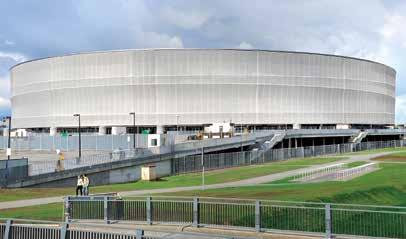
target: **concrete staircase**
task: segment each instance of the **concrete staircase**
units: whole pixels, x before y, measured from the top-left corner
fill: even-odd
[[[353,143],[361,143],[362,140],[367,136],[368,132],[364,131],[360,131],[357,135],[354,135],[354,136],[350,138],[350,142]]]

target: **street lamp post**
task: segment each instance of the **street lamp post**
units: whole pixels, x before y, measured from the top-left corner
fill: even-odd
[[[8,138],[7,153],[7,159],[10,160],[11,152],[11,118],[12,117],[8,116],[4,118],[8,120]]]
[[[78,155],[80,160],[81,156],[81,125],[80,114],[75,114],[72,116],[77,117],[78,117],[78,125],[79,141],[79,150]]]
[[[136,141],[135,143],[136,139],[136,135],[137,131],[136,133],[135,118],[135,112],[132,112],[128,114],[133,116],[133,127],[134,131],[133,136],[133,148],[135,151],[136,145]]]
[[[205,188],[205,173],[204,158],[204,146],[202,141],[201,157],[202,173],[202,190],[206,189]]]
[[[241,154],[243,151],[243,119],[241,118],[243,118],[241,114],[240,131],[241,129]]]

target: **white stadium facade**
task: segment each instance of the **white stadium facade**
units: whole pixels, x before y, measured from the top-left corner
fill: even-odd
[[[101,133],[117,132],[123,129],[132,129],[133,119],[129,112],[135,112],[135,122],[138,127],[148,127],[159,132],[175,129],[177,125],[187,130],[201,129],[205,125],[222,122],[231,122],[238,126],[268,129],[284,127],[295,128],[328,127],[332,128],[383,127],[394,125],[395,111],[395,93],[396,73],[394,69],[383,64],[361,59],[332,55],[298,52],[257,50],[221,49],[136,49],[128,50],[85,53],[39,59],[18,64],[11,69],[12,112],[13,128],[48,131],[53,132],[77,127],[77,119],[72,115],[80,113],[82,126]]]

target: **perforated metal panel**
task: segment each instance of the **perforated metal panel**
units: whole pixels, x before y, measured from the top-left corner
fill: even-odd
[[[180,115],[179,124],[197,125],[231,120],[235,123],[254,124],[394,124],[396,72],[391,68],[378,63],[351,58],[317,54],[252,50],[164,49],[148,49],[89,53],[42,59],[18,65],[11,69],[12,89],[12,112],[15,128],[47,127],[70,127],[78,125],[72,115],[80,112],[83,126],[113,125],[132,125],[132,119],[127,113],[136,111],[136,122],[140,125],[176,125],[176,114]]]

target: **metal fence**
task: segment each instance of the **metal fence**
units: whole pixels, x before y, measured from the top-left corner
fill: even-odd
[[[158,230],[151,228],[145,231],[138,226],[130,225],[121,225],[118,227],[107,226],[100,223],[84,223],[60,222],[33,220],[14,219],[0,219],[0,239],[149,239],[172,238],[213,238],[231,238],[223,235],[217,235],[205,233],[190,232],[178,231],[179,230],[166,231]],[[235,239],[249,239],[247,238],[232,236]]]
[[[204,165],[204,170],[210,170],[234,167],[247,165],[258,164],[275,161],[286,160],[293,158],[302,158],[333,154],[337,154],[346,153],[392,147],[404,147],[406,144],[406,140],[398,140],[394,141],[380,141],[356,143],[352,143],[328,145],[290,148],[286,148],[262,150],[238,152],[215,154],[205,154],[202,161],[202,155],[195,155],[176,158],[172,159],[172,174],[179,174],[202,171]]]
[[[98,229],[96,225],[80,225],[80,227],[76,228],[77,225],[58,222],[40,221],[35,220],[7,219],[3,219],[4,223],[0,223],[0,238],[3,239],[45,239],[100,239],[154,239],[163,238],[160,236],[146,236],[144,230],[140,229],[134,230],[134,233],[116,232],[108,232],[105,230],[100,230],[100,225]]]
[[[261,133],[247,134],[242,137],[237,137],[217,139],[209,139],[196,141],[192,141],[169,145],[165,145],[158,147],[132,149],[128,150],[115,150],[112,152],[104,152],[96,154],[92,154],[84,155],[80,158],[72,158],[66,159],[60,162],[56,160],[52,161],[48,160],[44,161],[36,161],[30,162],[29,169],[29,174],[30,176],[78,168],[101,164],[116,162],[121,160],[134,159],[141,160],[152,155],[173,153],[194,152],[202,148],[213,147],[229,144],[251,141],[255,141],[256,138],[261,137],[270,137],[269,132],[259,132]]]
[[[194,172],[200,172],[204,164],[205,170],[210,170],[257,164],[294,158],[312,157],[321,155],[336,154],[390,147],[403,147],[406,143],[405,139],[396,141],[382,141],[357,143],[303,147],[260,150],[214,154],[204,154],[202,163],[201,154],[193,155],[172,159],[172,175]],[[132,150],[119,150],[111,152],[105,152],[96,154],[84,155],[80,158],[71,158],[63,160],[59,166],[57,161],[37,161],[29,163],[29,174],[30,176],[78,168],[136,158],[140,160],[151,155],[173,153],[174,147],[160,147]],[[200,145],[195,145],[197,142],[190,144],[190,148],[200,149]],[[206,140],[209,141],[218,141],[216,140]],[[221,139],[225,141],[230,139]],[[185,148],[184,144],[181,148]]]
[[[324,234],[329,238],[333,235],[352,235],[370,237],[406,238],[406,207],[396,207],[361,205],[315,203],[301,202],[294,202],[208,198],[193,198],[153,197],[126,199],[112,199],[107,197],[103,200],[93,200],[89,197],[67,197],[65,201],[65,211],[66,221],[85,220],[104,220],[107,224],[116,221],[133,221],[151,224],[155,223],[182,224],[188,224],[198,227],[204,226],[209,227],[216,227],[263,231],[281,231]]]
[[[73,151],[78,150],[79,141],[79,137],[77,134],[69,136],[64,136],[58,135],[52,136],[45,134],[39,134],[25,137],[11,137],[11,148],[16,151],[33,150],[42,150],[47,151],[59,149],[63,151]],[[124,135],[81,135],[81,142],[82,150],[107,151],[111,151],[117,149],[133,149],[134,139],[132,134],[128,134]],[[148,148],[148,134],[136,134],[135,141],[137,148]],[[163,134],[162,144],[172,144],[176,137],[182,138],[183,137],[172,134]],[[8,137],[6,136],[0,136],[0,149],[7,149]]]

